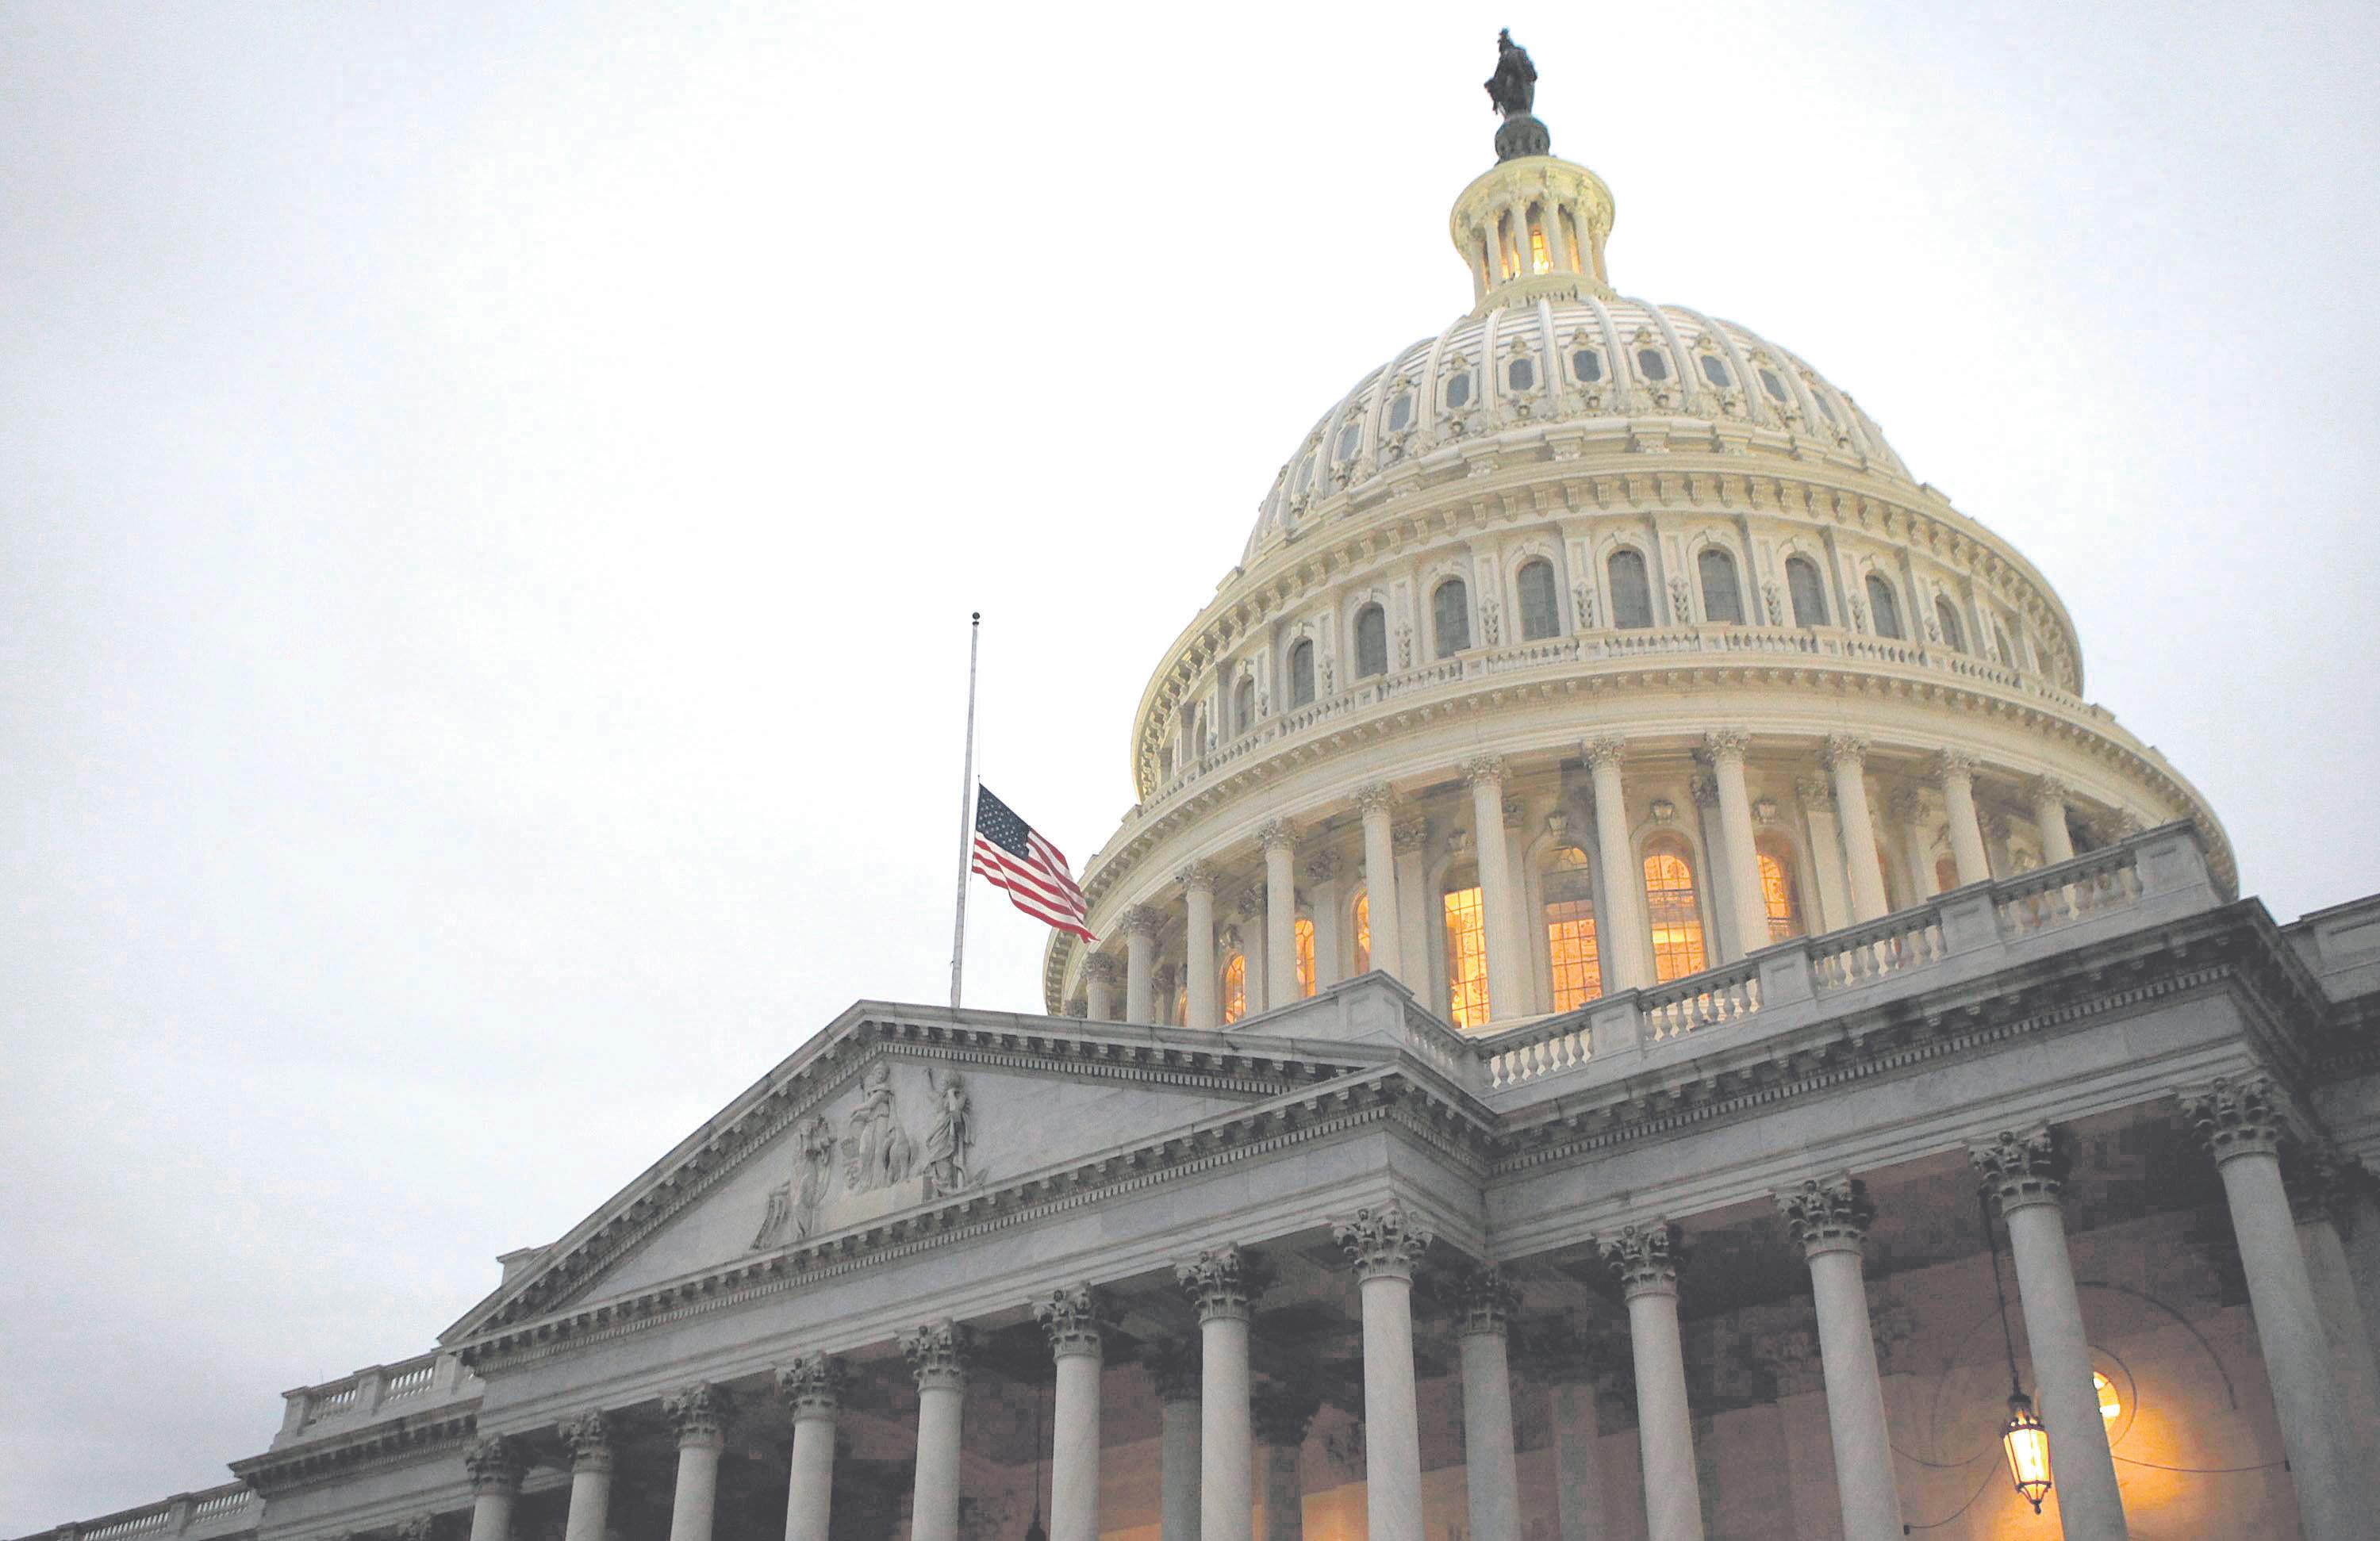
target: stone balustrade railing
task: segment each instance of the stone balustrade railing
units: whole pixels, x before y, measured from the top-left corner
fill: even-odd
[[[24,1541],[129,1541],[144,1537],[173,1537],[194,1541],[254,1532],[262,1510],[257,1494],[241,1482],[193,1492],[179,1494],[137,1508],[43,1532]]]
[[[435,1351],[395,1365],[370,1366],[332,1382],[285,1391],[285,1421],[274,1441],[275,1448],[314,1432],[320,1425],[365,1421],[386,1413],[404,1412],[480,1394],[480,1382],[451,1354]]]

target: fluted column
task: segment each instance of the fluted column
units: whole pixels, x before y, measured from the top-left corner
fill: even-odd
[[[1091,1021],[1112,1022],[1122,1020],[1115,1009],[1115,989],[1118,972],[1117,961],[1108,953],[1093,953],[1085,961],[1082,971],[1086,986],[1087,1017]]]
[[[2075,855],[2067,819],[2071,797],[2070,789],[2055,778],[2044,776],[2032,779],[2026,788],[2037,827],[2045,866],[2070,859]]]
[[[1099,1541],[1099,1520],[1102,1340],[1098,1300],[1086,1284],[1060,1288],[1034,1304],[1035,1315],[1048,1336],[1055,1360],[1050,1541]]]
[[[1601,961],[1608,992],[1637,988],[1651,984],[1649,939],[1628,823],[1621,770],[1622,742],[1603,738],[1585,745],[1583,752],[1591,774],[1594,792],[1597,862],[1604,897],[1603,910],[1596,916],[1602,936]]]
[[[1439,904],[1439,896],[1428,892],[1427,875],[1430,820],[1417,812],[1398,817],[1392,828],[1400,927],[1400,944],[1406,969],[1399,980],[1418,997],[1427,999],[1432,968],[1429,962],[1432,914]]]
[[[1188,1026],[1214,1030],[1220,1025],[1218,994],[1218,975],[1215,949],[1214,890],[1217,873],[1206,863],[1194,863],[1184,868],[1179,878],[1184,889],[1186,917],[1185,959],[1187,994],[1185,1022]]]
[[[1482,1266],[1466,1275],[1462,1284],[1457,1331],[1463,1386],[1467,1504],[1471,1533],[1475,1537],[1521,1535],[1516,1450],[1507,1343],[1510,1321],[1519,1306],[1516,1291],[1496,1268]]]
[[[1861,1182],[1848,1177],[1811,1181],[1774,1195],[1794,1239],[1803,1244],[1812,1277],[1822,1366],[1844,1535],[1851,1541],[1885,1541],[1900,1535],[1902,1523],[1862,1266],[1864,1243],[1876,1211]]]
[[[1973,794],[1974,758],[1948,749],[1937,754],[1934,761],[1932,780],[1943,794],[1949,836],[1960,887],[1990,880],[1992,876]]]
[[[1414,1224],[1401,1204],[1393,1200],[1380,1207],[1359,1209],[1351,1220],[1333,1225],[1334,1235],[1355,1265],[1360,1283],[1364,1370],[1367,1535],[1370,1541],[1422,1541],[1421,1472],[1410,1299],[1413,1264],[1432,1241],[1431,1232]]]
[[[1491,1022],[1526,1013],[1528,1000],[1523,962],[1525,953],[1517,953],[1512,940],[1518,917],[1504,827],[1503,760],[1492,756],[1475,758],[1466,768],[1475,818],[1475,844],[1479,875],[1488,976],[1489,1016]]]
[[[1126,939],[1127,965],[1125,996],[1126,1019],[1135,1025],[1152,1025],[1163,1020],[1164,1011],[1156,997],[1155,970],[1161,914],[1152,905],[1135,905],[1126,909],[1120,918]]]
[[[1405,976],[1401,941],[1401,925],[1392,843],[1393,798],[1385,783],[1366,787],[1357,795],[1363,831],[1371,966],[1410,985]]]
[[[1847,874],[1838,832],[1831,785],[1824,777],[1802,777],[1795,781],[1796,800],[1804,814],[1809,839],[1810,865],[1815,880],[1816,909],[1811,930],[1819,933],[1844,928],[1853,923],[1847,886]]]
[[[613,1461],[605,1417],[600,1410],[589,1410],[562,1423],[557,1431],[570,1461],[571,1483],[564,1541],[604,1541],[607,1529],[610,1489]]]
[[[2279,1148],[2288,1129],[2284,1095],[2270,1078],[2261,1074],[2216,1081],[2204,1090],[2183,1098],[2182,1106],[2214,1159],[2224,1185],[2297,1498],[2306,1541],[2338,1541],[2373,1534],[2358,1501],[2358,1483],[2342,1457],[2338,1405],[2325,1334],[2281,1177]]]
[[[1621,1282],[1629,1314],[1631,1345],[1637,1386],[1639,1435],[1649,1541],[1700,1541],[1705,1535],[1678,1317],[1676,1273],[1671,1229],[1664,1220],[1655,1219],[1596,1238],[1596,1244]]]
[[[917,1442],[913,1491],[911,1541],[957,1541],[962,1465],[962,1424],[968,1339],[965,1329],[947,1318],[925,1324],[900,1338],[901,1347],[911,1367],[919,1393]]]
[[[1821,758],[1830,774],[1838,813],[1854,924],[1878,917],[1889,912],[1864,779],[1865,741],[1851,734],[1833,734],[1827,740]]]
[[[1273,1010],[1299,999],[1294,927],[1296,915],[1295,865],[1296,830],[1283,819],[1268,822],[1259,832],[1265,861],[1266,1006]]]
[[[1158,1345],[1144,1357],[1152,1377],[1160,1416],[1160,1541],[1200,1541],[1201,1428],[1200,1355],[1197,1343],[1169,1341]]]
[[[1250,1299],[1240,1248],[1230,1244],[1201,1252],[1194,1262],[1176,1266],[1177,1280],[1197,1309],[1200,1323],[1201,1408],[1199,1533],[1202,1541],[1253,1541],[1252,1444],[1248,1342]]]
[[[2366,1316],[2359,1299],[2343,1237],[2359,1197],[2372,1189],[2372,1180],[2358,1161],[2325,1143],[2300,1147],[2293,1167],[2283,1173],[2310,1281],[2323,1323],[2346,1440],[2345,1456],[2362,1471],[2368,1487],[2380,1488],[2380,1367],[2375,1365]],[[2374,1511],[2380,1512],[2380,1491],[2373,1492]]]
[[[2088,1344],[2063,1226],[2061,1198],[2066,1162],[2047,1127],[2022,1134],[2004,1133],[1971,1147],[1970,1155],[2006,1221],[2042,1419],[2047,1433],[2064,1537],[2070,1541],[2107,1541],[2128,1535],[2120,1498],[2098,1401]]]
[[[785,1530],[786,1541],[829,1541],[839,1400],[847,1378],[841,1362],[823,1353],[810,1353],[774,1372],[780,1397],[788,1404],[794,1425]]]
[[[1601,1471],[1600,1392],[1590,1380],[1560,1378],[1548,1390],[1556,1487],[1556,1519],[1559,1541],[1605,1541],[1611,1529],[1606,1523]]]
[[[1264,1467],[1263,1496],[1265,1521],[1262,1541],[1304,1541],[1302,1450],[1312,1419],[1318,1408],[1318,1397],[1310,1390],[1277,1382],[1257,1389],[1251,1401],[1255,1440],[1262,1448]]]
[[[724,1425],[729,1410],[725,1392],[708,1383],[696,1383],[662,1398],[662,1409],[677,1438],[678,1462],[673,1500],[670,1541],[710,1541],[716,1508],[718,1471],[724,1442]]]
[[[527,1462],[516,1441],[502,1437],[491,1437],[478,1440],[464,1458],[474,1494],[469,1541],[509,1541],[512,1519]]]
[[[1740,729],[1719,729],[1705,734],[1705,748],[1711,763],[1728,867],[1738,947],[1746,955],[1768,945],[1767,920],[1745,764],[1747,735]]]

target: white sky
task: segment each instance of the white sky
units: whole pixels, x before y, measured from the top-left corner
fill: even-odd
[[[1231,565],[1280,461],[1358,375],[1468,305],[1445,211],[1492,153],[1485,79],[1501,23],[1534,52],[1556,151],[1597,167],[1617,195],[1616,285],[1755,326],[1855,392],[1912,467],[2037,562],[2081,627],[2090,691],[2198,783],[2228,825],[2248,891],[2286,917],[2380,889],[2372,418],[2380,6],[1198,6],[140,4],[18,0],[0,18],[0,1000],[10,1054],[0,1076],[0,1536],[213,1483],[273,1434],[282,1389],[417,1353],[495,1282],[494,1254],[553,1238],[857,996],[938,1000],[946,989],[966,611],[986,611],[984,769],[998,792],[1082,860],[1131,803],[1125,737],[1145,673]],[[978,889],[969,1001],[1038,1011],[1040,929]]]

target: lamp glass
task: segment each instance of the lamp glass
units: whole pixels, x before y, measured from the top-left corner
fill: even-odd
[[[2045,1426],[2035,1414],[2031,1400],[2021,1392],[2011,1395],[2002,1439],[2012,1484],[2037,1513],[2052,1486],[2049,1446]]]

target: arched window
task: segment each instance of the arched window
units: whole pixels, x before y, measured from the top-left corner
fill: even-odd
[[[1891,639],[1901,639],[1904,636],[1896,594],[1890,583],[1879,575],[1871,573],[1864,581],[1876,635]]]
[[[1371,970],[1371,935],[1368,895],[1366,892],[1358,894],[1354,901],[1353,912],[1354,944],[1354,973],[1360,975]]]
[[[1302,998],[1312,997],[1317,993],[1318,984],[1316,955],[1316,927],[1310,918],[1300,916],[1295,919],[1293,928],[1298,994]]]
[[[1443,660],[1471,647],[1470,626],[1466,586],[1460,578],[1451,578],[1439,584],[1433,593],[1432,603],[1435,657]]]
[[[1599,382],[1604,376],[1603,357],[1598,349],[1585,346],[1575,349],[1572,357],[1573,373],[1581,383],[1590,384]]]
[[[1723,390],[1731,388],[1733,382],[1724,359],[1715,353],[1705,352],[1699,356],[1700,367],[1705,377],[1711,385]]]
[[[1451,1020],[1458,1028],[1484,1027],[1489,1020],[1489,1006],[1482,895],[1475,872],[1464,870],[1461,876],[1450,876],[1442,900]]]
[[[1233,696],[1233,730],[1235,734],[1245,734],[1255,727],[1256,703],[1255,685],[1252,679],[1243,678],[1235,686]]]
[[[1944,643],[1952,649],[1962,652],[1967,650],[1962,624],[1957,609],[1948,595],[1937,595],[1936,601],[1937,620]]]
[[[1467,370],[1460,370],[1448,379],[1445,388],[1445,399],[1447,407],[1451,410],[1459,410],[1468,406],[1472,392],[1472,379]]]
[[[1171,1018],[1172,1025],[1178,1026],[1187,1025],[1187,995],[1186,983],[1176,989]]]
[[[1515,394],[1532,391],[1535,385],[1535,366],[1532,358],[1524,354],[1512,358],[1508,364],[1507,374],[1507,387]]]
[[[1824,585],[1816,564],[1805,557],[1797,555],[1788,558],[1785,567],[1794,622],[1797,626],[1812,627],[1828,625],[1828,610]]]
[[[1354,459],[1360,443],[1362,429],[1360,421],[1351,420],[1343,427],[1339,435],[1334,452],[1334,460],[1342,463]]]
[[[1621,628],[1643,628],[1654,625],[1651,592],[1645,562],[1642,552],[1625,548],[1614,552],[1608,562],[1612,625]]]
[[[1594,913],[1591,869],[1584,851],[1567,845],[1552,852],[1542,873],[1554,1009],[1558,1012],[1572,1011],[1602,994],[1598,945]]]
[[[1402,431],[1411,422],[1413,412],[1413,395],[1409,390],[1402,390],[1392,399],[1390,406],[1386,426],[1390,432]]]
[[[1795,877],[1795,863],[1792,849],[1786,842],[1772,835],[1756,840],[1755,848],[1767,928],[1767,943],[1780,942],[1803,934],[1805,926]]]
[[[1690,852],[1682,839],[1664,835],[1647,844],[1643,864],[1646,905],[1658,981],[1665,982],[1701,971],[1706,965],[1704,936]]]
[[[1228,1025],[1236,1023],[1247,1013],[1246,965],[1245,954],[1233,952],[1225,964],[1221,979],[1222,1023]]]
[[[1730,553],[1715,547],[1706,547],[1697,556],[1697,568],[1701,586],[1706,619],[1714,623],[1741,625],[1743,621],[1743,613],[1735,564]]]
[[[1556,582],[1551,563],[1542,557],[1524,562],[1517,576],[1522,639],[1534,640],[1553,637],[1559,630],[1560,621]]]
[[[1640,370],[1647,381],[1655,382],[1666,382],[1670,376],[1667,358],[1658,349],[1647,347],[1639,350],[1636,357]]]
[[[1357,613],[1354,625],[1356,672],[1359,677],[1385,674],[1388,665],[1384,610],[1376,603],[1364,606]]]
[[[1314,645],[1310,639],[1300,639],[1291,649],[1289,667],[1292,706],[1310,705],[1315,698],[1316,682],[1314,660]]]

